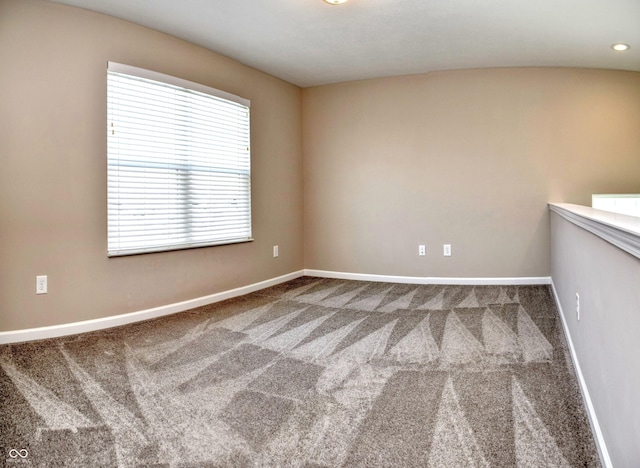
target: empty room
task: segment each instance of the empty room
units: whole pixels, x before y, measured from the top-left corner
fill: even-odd
[[[640,157],[640,4],[637,0],[489,1],[455,0],[0,0],[0,461],[6,466],[138,467],[640,467]]]

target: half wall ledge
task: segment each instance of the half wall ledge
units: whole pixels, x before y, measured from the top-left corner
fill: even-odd
[[[631,216],[604,211],[585,206],[565,203],[549,203],[549,209],[568,221],[594,234],[639,259],[640,259],[640,217]]]

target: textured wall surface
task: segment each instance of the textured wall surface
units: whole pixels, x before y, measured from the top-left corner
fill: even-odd
[[[526,68],[455,71],[336,84],[303,90],[305,177],[305,268],[375,274],[450,277],[517,277],[550,276],[548,201],[590,204],[591,193],[640,192],[640,73],[597,70]],[[442,245],[452,243],[453,257],[442,256]],[[418,244],[427,244],[427,256],[418,257]]]
[[[0,330],[12,330],[78,321],[125,313],[190,299],[280,276],[303,268],[302,205],[301,89],[192,44],[118,19],[80,9],[34,0],[1,0],[0,5],[0,47],[2,103],[0,115]],[[106,162],[106,70],[108,60],[149,69],[208,85],[252,100],[252,178],[254,243],[109,259],[106,254],[107,211]],[[35,296],[35,275],[48,275],[49,294]],[[271,246],[280,246],[280,256],[274,260]]]

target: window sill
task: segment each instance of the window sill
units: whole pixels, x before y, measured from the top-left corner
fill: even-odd
[[[130,250],[114,251],[108,252],[107,257],[112,258],[148,254],[159,253],[193,249],[219,246],[253,242],[254,238],[249,238],[245,239],[233,240],[214,243],[204,243],[181,245],[169,247],[164,247]]]

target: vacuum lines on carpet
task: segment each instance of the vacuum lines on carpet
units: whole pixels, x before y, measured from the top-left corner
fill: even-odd
[[[1,443],[5,460],[20,459],[37,466],[279,466],[294,467],[387,466],[472,467],[588,467],[600,465],[548,286],[455,286],[376,283],[303,277],[256,293],[155,320],[77,336],[0,347]]]

